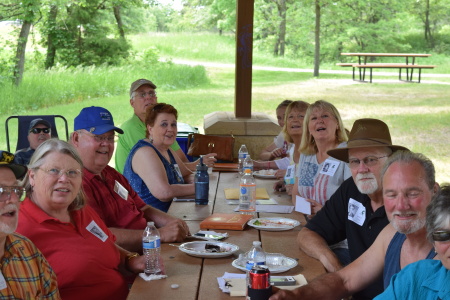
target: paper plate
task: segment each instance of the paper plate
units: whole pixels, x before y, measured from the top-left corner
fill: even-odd
[[[223,242],[201,241],[194,241],[181,244],[179,247],[180,250],[185,253],[192,256],[206,258],[219,258],[228,256],[234,253],[239,250],[239,246],[229,243]],[[220,247],[220,252],[210,252],[210,249],[206,250],[205,248],[206,244],[215,246]]]
[[[298,264],[297,260],[290,258],[278,253],[266,253],[266,264],[269,268],[270,272],[273,274],[285,272],[297,266]],[[242,271],[246,272],[246,261],[241,259],[236,259],[232,262],[232,266]]]
[[[299,221],[287,218],[277,217],[273,217],[271,218],[261,218],[253,219],[248,222],[248,225],[255,228],[259,230],[272,231],[283,231],[290,230],[299,225],[301,225]]]
[[[254,177],[263,178],[274,179],[276,178],[275,174],[277,170],[270,169],[268,170],[264,170],[254,171],[253,174]]]

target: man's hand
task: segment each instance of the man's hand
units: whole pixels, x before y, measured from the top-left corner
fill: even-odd
[[[186,237],[191,235],[189,229],[187,225],[183,220],[179,219],[175,219],[165,224],[165,226],[158,228],[159,232],[160,232],[161,242],[182,242]]]
[[[306,199],[310,204],[311,202],[311,215],[307,216],[310,218],[312,218],[323,206],[321,204],[314,200],[310,199]]]
[[[272,288],[273,294],[269,299],[270,300],[294,300],[298,299],[294,293],[292,291],[280,289],[276,287],[273,286]]]

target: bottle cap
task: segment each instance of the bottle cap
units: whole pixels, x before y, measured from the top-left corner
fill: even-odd
[[[261,244],[261,242],[259,241],[253,241],[253,245],[256,246],[260,246]]]
[[[200,160],[197,166],[196,165],[196,170],[199,171],[206,171],[208,170],[208,166],[203,163],[203,156],[200,156]]]

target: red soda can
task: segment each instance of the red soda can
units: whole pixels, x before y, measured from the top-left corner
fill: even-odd
[[[249,272],[248,286],[247,291],[247,300],[267,300],[272,294],[272,287],[270,283],[270,272],[268,267],[264,265],[254,265]]]

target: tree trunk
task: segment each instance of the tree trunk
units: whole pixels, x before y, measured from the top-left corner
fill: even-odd
[[[429,17],[430,13],[430,0],[428,0],[426,1],[425,18],[424,30],[425,32],[425,39],[427,42],[429,46],[434,47],[434,43],[433,38],[431,33],[431,29]]]
[[[314,65],[314,76],[317,77],[319,76],[320,56],[320,25],[321,9],[320,5],[319,0],[315,0],[315,17],[316,15],[315,22],[315,44]]]
[[[280,56],[284,56],[285,52],[285,47],[286,27],[286,11],[287,9],[286,4],[286,0],[280,0],[279,3],[279,16],[281,17],[281,21],[279,25],[279,54]]]
[[[47,54],[45,64],[45,69],[49,69],[53,67],[56,53],[56,48],[54,44],[54,34],[56,30],[56,19],[58,11],[58,7],[56,5],[52,5],[50,9],[47,27],[48,25],[47,46]]]
[[[17,45],[15,65],[13,76],[14,80],[14,84],[17,86],[21,83],[23,76],[25,60],[25,55],[26,47],[31,26],[31,21],[23,21]]]
[[[114,16],[115,16],[118,28],[119,34],[122,39],[125,39],[125,36],[123,23],[121,17],[120,10],[120,6],[114,6],[113,11],[114,9]]]

